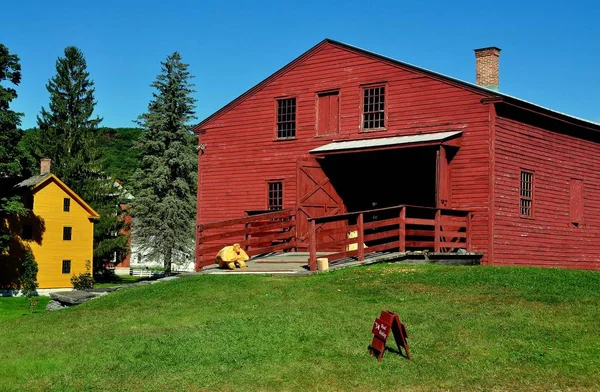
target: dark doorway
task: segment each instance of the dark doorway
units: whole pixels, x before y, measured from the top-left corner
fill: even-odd
[[[439,146],[407,148],[368,152],[363,152],[333,155],[320,159],[322,168],[343,201],[348,212],[384,208],[402,204],[432,207],[436,207],[436,154]]]

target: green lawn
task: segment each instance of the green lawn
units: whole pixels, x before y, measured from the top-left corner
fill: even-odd
[[[361,391],[498,390],[560,391],[565,390],[600,391],[600,272],[518,268],[412,266],[397,264],[385,264],[326,273],[303,278],[227,275],[205,275],[119,291],[76,307],[33,317],[17,317],[0,322],[0,390],[188,391],[353,390]],[[411,362],[388,351],[380,364],[367,353],[372,323],[383,308],[399,312],[410,334]]]
[[[148,280],[152,278],[135,276],[125,275],[115,275],[105,279],[102,281],[96,281],[94,284],[94,288],[101,288],[110,287],[129,284],[144,280]]]
[[[29,300],[24,297],[0,297],[0,323],[7,321],[12,319],[25,317],[29,320],[30,317],[37,317],[44,313],[46,305],[49,301],[49,297],[36,297],[38,304],[35,308],[34,313],[30,312]],[[2,325],[0,324],[0,339],[2,335]]]

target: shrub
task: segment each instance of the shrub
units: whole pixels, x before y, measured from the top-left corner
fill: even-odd
[[[27,250],[24,257],[22,262],[21,267],[19,282],[21,288],[21,292],[24,297],[31,298],[37,294],[36,290],[39,286],[37,281],[38,265],[35,259],[31,250]]]
[[[39,302],[34,296],[36,296],[39,285],[37,281],[38,265],[33,255],[32,251],[29,248],[26,252],[22,262],[19,280],[22,295],[28,298],[30,313],[33,313]]]
[[[91,269],[90,265],[90,261],[86,261],[86,272],[74,275],[70,278],[71,283],[76,290],[82,290],[89,289],[93,288],[94,284],[94,280],[92,275],[90,271]]]

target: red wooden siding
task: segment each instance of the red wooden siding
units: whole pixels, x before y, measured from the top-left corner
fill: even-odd
[[[596,269],[600,269],[600,163],[600,144],[569,135],[549,131],[499,116],[496,120],[495,163],[495,174],[494,263]],[[519,200],[520,174],[522,170],[534,171],[533,217],[521,217],[519,211]],[[578,225],[572,224],[579,219],[582,223]]]
[[[488,107],[480,102],[484,95],[461,85],[443,81],[432,76],[383,61],[328,42],[284,73],[253,93],[231,108],[219,114],[204,124],[200,136],[200,143],[206,145],[205,154],[199,154],[199,179],[198,222],[203,223],[240,216],[246,210],[262,209],[266,204],[265,180],[271,178],[282,178],[284,190],[283,208],[297,209],[297,160],[310,150],[336,139],[356,139],[452,130],[463,130],[461,147],[448,166],[453,181],[444,191],[450,193],[451,208],[473,210],[472,237],[473,251],[487,253],[489,234],[487,223],[489,215],[489,120]],[[362,124],[362,85],[385,84],[386,102],[386,131],[360,132]],[[296,140],[277,141],[275,132],[276,110],[275,100],[282,97],[296,97]],[[318,93],[333,90],[338,91],[339,127],[338,135],[320,136]],[[382,168],[382,170],[401,170],[398,168]],[[361,181],[356,178],[358,188]]]

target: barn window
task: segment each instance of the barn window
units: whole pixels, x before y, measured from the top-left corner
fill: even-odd
[[[268,182],[268,210],[281,210],[283,207],[283,183],[279,181],[277,182]]]
[[[296,137],[296,98],[290,98],[284,99],[277,100],[277,139],[288,139]]]
[[[63,240],[68,241],[70,241],[72,238],[72,227],[63,227]]]
[[[71,270],[71,260],[62,260],[62,274],[70,274]]]
[[[70,210],[70,203],[71,199],[69,198],[64,198],[63,203],[63,211],[65,212],[69,212]]]
[[[584,207],[583,184],[583,180],[579,179],[570,179],[570,218],[572,223],[577,226],[583,224],[584,216]]]
[[[533,192],[533,173],[526,171],[521,171],[520,178],[520,215],[524,217],[532,217]]]
[[[363,89],[363,125],[362,123],[363,130],[376,130],[385,128],[385,86],[378,86],[376,87],[368,87]]]

